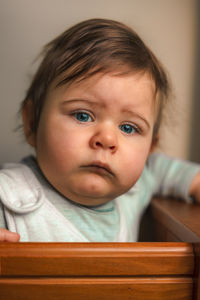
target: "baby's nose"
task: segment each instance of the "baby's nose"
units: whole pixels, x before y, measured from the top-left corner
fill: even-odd
[[[98,130],[93,136],[90,141],[90,144],[93,149],[100,149],[109,150],[113,153],[115,153],[118,147],[118,143],[117,134],[115,130],[113,129],[104,127],[104,128]]]

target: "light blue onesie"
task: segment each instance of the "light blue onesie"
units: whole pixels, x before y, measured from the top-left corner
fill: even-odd
[[[139,226],[142,214],[152,198],[156,194],[180,197],[189,202],[192,201],[188,194],[190,184],[195,175],[200,171],[200,166],[192,163],[172,159],[166,156],[159,154],[153,154],[149,158],[141,176],[137,183],[126,193],[104,205],[94,208],[89,208],[75,204],[58,193],[46,180],[40,170],[34,157],[28,157],[18,164],[6,164],[0,172],[0,197],[1,203],[0,226],[19,233],[22,241],[65,242],[132,242],[137,241]]]

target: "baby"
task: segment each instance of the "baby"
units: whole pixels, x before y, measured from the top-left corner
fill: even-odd
[[[140,218],[152,197],[156,194],[177,196],[191,202],[193,198],[200,203],[200,166],[187,162],[172,159],[161,154],[151,154],[158,142],[163,110],[169,98],[170,89],[167,76],[161,64],[152,52],[132,29],[116,21],[100,19],[93,19],[79,23],[63,33],[45,47],[43,60],[33,79],[21,107],[24,132],[28,143],[35,149],[35,156],[26,157],[19,164],[5,164],[0,171],[0,241],[87,242],[130,242],[137,241]]]

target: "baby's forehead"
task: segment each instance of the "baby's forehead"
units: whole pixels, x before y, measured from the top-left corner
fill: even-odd
[[[51,86],[50,91],[54,90],[55,89],[60,88],[64,91],[81,89],[82,90],[88,91],[92,91],[98,84],[103,82],[105,86],[106,82],[109,86],[111,80],[115,79],[116,85],[116,90],[121,80],[122,83],[124,79],[125,78],[129,78],[130,85],[137,85],[141,83],[141,82],[146,83],[151,86],[152,90],[156,90],[155,84],[155,80],[153,78],[148,72],[142,71],[134,71],[127,70],[129,71],[115,70],[117,71],[98,72],[92,75],[88,74],[77,79],[73,81],[73,80],[63,84],[63,80],[59,79],[55,80]]]

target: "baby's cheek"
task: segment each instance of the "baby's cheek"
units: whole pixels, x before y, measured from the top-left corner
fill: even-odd
[[[123,184],[127,185],[129,188],[136,183],[136,182],[139,178],[140,177],[145,165],[145,159],[137,157],[137,158],[131,160],[126,163],[124,163],[124,167],[122,171],[122,178]]]

